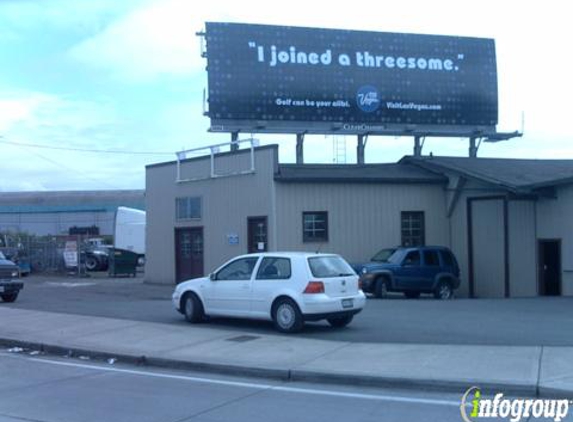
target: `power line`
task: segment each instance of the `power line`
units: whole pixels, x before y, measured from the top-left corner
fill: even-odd
[[[10,141],[0,140],[0,143],[5,144],[16,146],[37,148],[55,150],[59,150],[81,152],[108,154],[140,155],[174,155],[174,152],[156,151],[136,151],[114,150],[105,150],[97,149],[79,148],[63,147],[44,145],[28,143],[12,142]],[[1,135],[0,139],[2,139]]]
[[[61,170],[62,168],[75,173],[86,179],[96,183],[104,185],[112,189],[117,190],[121,189],[116,186],[110,184],[105,181],[96,179],[90,176],[83,172],[65,165],[55,161],[36,152],[27,150],[32,154],[56,166]],[[25,146],[24,149],[28,149]]]

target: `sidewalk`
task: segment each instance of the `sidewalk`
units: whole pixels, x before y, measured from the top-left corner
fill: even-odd
[[[534,347],[373,344],[313,340],[292,336],[258,335],[209,328],[209,324],[189,325],[173,325],[15,309],[0,306],[0,344],[9,347],[18,346],[40,349],[48,352],[82,354],[104,358],[116,358],[122,361],[144,363],[152,365],[210,371],[232,375],[261,376],[297,381],[327,382],[384,386],[396,388],[416,388],[463,392],[472,386],[479,386],[483,391],[500,392],[518,395],[573,398],[573,347]]]

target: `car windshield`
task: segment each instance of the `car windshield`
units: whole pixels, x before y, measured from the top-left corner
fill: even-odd
[[[0,252],[0,259],[4,259],[5,261],[6,258],[2,252]]]
[[[328,278],[329,277],[338,277],[354,275],[356,273],[345,260],[338,256],[320,256],[309,258],[308,260],[311,271],[314,277]]]
[[[383,249],[376,254],[372,257],[371,261],[378,262],[382,262],[397,263],[398,261],[398,254],[396,254],[397,250],[397,248],[385,248],[387,249]]]

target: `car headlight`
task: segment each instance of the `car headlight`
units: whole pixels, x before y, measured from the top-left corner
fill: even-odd
[[[367,274],[368,272],[367,268],[364,268],[361,270],[361,274]]]
[[[19,276],[19,272],[17,270],[13,270],[15,271],[12,271],[11,277],[13,278],[17,278]]]

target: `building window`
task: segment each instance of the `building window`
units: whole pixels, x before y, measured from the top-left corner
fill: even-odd
[[[328,214],[325,210],[320,212],[303,212],[303,242],[323,242],[328,241]]]
[[[408,247],[415,246],[423,246],[425,243],[425,236],[424,211],[403,211],[401,214],[401,228],[402,246]]]
[[[200,219],[202,214],[201,205],[201,197],[183,197],[179,198],[176,198],[176,220],[193,219]]]

